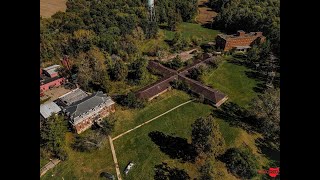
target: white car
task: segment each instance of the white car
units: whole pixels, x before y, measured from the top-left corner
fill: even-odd
[[[134,165],[134,163],[130,162],[127,166],[124,171],[125,174],[127,175],[130,170]]]

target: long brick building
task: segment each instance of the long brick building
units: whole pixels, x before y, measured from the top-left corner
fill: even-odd
[[[224,51],[228,51],[233,49],[241,51],[245,51],[250,48],[253,44],[257,43],[257,44],[261,43],[265,41],[265,36],[262,35],[262,32],[255,32],[245,33],[244,31],[240,30],[236,32],[238,33],[237,34],[229,35],[222,34],[218,34],[216,38],[216,47],[219,48]]]
[[[187,67],[179,71],[179,72],[166,67],[157,62],[153,61],[149,61],[148,69],[159,74],[163,76],[163,78],[156,82],[136,92],[136,96],[141,99],[149,100],[149,101],[171,89],[171,84],[169,84],[175,80],[185,81],[184,82],[189,85],[191,91],[196,94],[201,95],[212,105],[218,107],[225,102],[228,98],[226,95],[219,91],[206,86],[197,81],[191,79],[186,77],[188,71],[193,68],[197,68],[204,63],[208,63],[213,60],[214,57],[203,56],[204,60],[199,59],[194,61],[194,63]]]
[[[79,101],[75,102],[68,106],[63,108],[63,111],[69,120],[69,121],[74,128],[77,133],[79,134],[86,130],[92,126],[94,122],[98,122],[102,119],[107,116],[111,113],[115,112],[115,102],[108,96],[99,91],[91,95],[86,97]]]

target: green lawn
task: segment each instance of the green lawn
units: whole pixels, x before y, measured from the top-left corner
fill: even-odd
[[[117,120],[114,133],[111,135],[114,137],[119,134],[128,130],[150,119],[159,115],[176,106],[189,100],[190,100],[190,97],[185,93],[181,91],[173,90],[171,90],[171,91],[164,94],[149,102],[148,103],[145,108],[141,109],[131,110],[132,109],[126,110],[122,110],[118,109],[115,114],[115,117]]]
[[[136,164],[127,176],[122,173],[123,179],[153,179],[154,173],[154,166],[163,162],[167,162],[170,167],[176,167],[180,169],[185,169],[192,179],[198,176],[198,165],[187,162],[183,163],[176,159],[172,159],[167,155],[160,151],[159,147],[149,138],[148,133],[154,131],[159,131],[165,134],[177,137],[186,138],[190,144],[191,132],[191,125],[198,117],[210,115],[214,107],[208,105],[192,102],[181,107],[140,128],[133,131],[125,135],[114,141],[117,156],[120,168],[122,172],[129,161],[133,161]],[[100,179],[99,175],[103,170],[115,174],[115,169],[108,141],[104,148],[91,153],[82,153],[73,151],[70,147],[73,135],[69,132],[66,136],[69,148],[67,148],[69,155],[69,159],[48,172],[42,179],[73,179]],[[257,84],[255,80],[247,78],[245,74],[246,68],[241,66],[235,65],[225,61],[216,69],[207,74],[203,78],[204,82],[213,86],[229,96],[229,100],[245,107],[248,103],[257,94],[251,89]],[[114,133],[111,135],[114,137],[178,105],[189,100],[190,96],[181,91],[172,90],[147,103],[146,107],[142,109],[132,110],[119,107],[114,115],[117,120]],[[266,164],[267,160],[263,155],[259,154],[254,141],[259,135],[253,134],[249,134],[240,128],[230,126],[227,122],[222,119],[218,119],[220,129],[228,147],[239,147],[244,143],[251,147],[258,158],[261,164]],[[235,179],[234,176],[228,173],[223,163],[218,161],[214,167],[220,172],[223,172],[222,179]]]
[[[158,131],[168,135],[175,136],[188,139],[190,144],[191,132],[191,124],[199,117],[209,115],[213,107],[206,105],[193,102],[182,106],[152,122],[121,137],[113,142],[117,152],[117,156],[121,170],[123,171],[128,162],[132,161],[136,164],[127,176],[122,175],[124,179],[153,179],[154,173],[154,166],[163,162],[167,162],[172,167],[176,167],[180,169],[185,169],[191,177],[197,177],[197,167],[191,163],[182,163],[175,159],[170,159],[170,157],[164,153],[160,151],[159,147],[152,141],[148,135],[149,132]],[[147,116],[142,115],[140,116],[136,116],[135,120],[143,119]],[[161,110],[154,114],[159,114]],[[148,110],[153,113],[152,109]],[[172,100],[176,99],[174,96]]]
[[[44,159],[40,158],[40,168],[41,168],[49,162],[49,160],[48,159]]]
[[[62,177],[67,180],[74,179],[100,179],[99,175],[102,172],[109,172],[115,175],[115,170],[111,152],[110,147],[108,140],[107,140],[105,145],[102,149],[94,151],[90,153],[85,153],[74,151],[70,148],[70,144],[74,135],[71,133],[66,133],[67,147],[67,151],[69,155],[68,160],[60,163],[53,169],[48,171],[41,179],[62,179]]]
[[[211,41],[213,41],[217,35],[218,33],[219,35],[220,31],[206,28],[203,27],[199,24],[182,22],[178,27],[177,30],[181,32],[183,37],[186,37],[190,38],[193,36],[198,37],[203,39],[203,43]],[[166,41],[167,40],[172,40],[174,36],[175,32],[166,30],[160,30],[164,32]]]
[[[231,63],[226,60],[221,63],[217,69],[213,70],[208,73],[205,73],[202,77],[203,82],[208,85],[210,85],[224,93],[229,96],[229,100],[243,107],[248,107],[248,103],[252,100],[251,99],[257,96],[257,93],[253,89],[258,82],[256,80],[248,78],[245,73],[245,71],[250,71],[246,67],[237,65]]]

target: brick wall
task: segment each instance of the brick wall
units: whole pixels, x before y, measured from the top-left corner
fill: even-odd
[[[92,113],[92,116],[87,117],[84,119],[79,123],[74,126],[75,131],[79,134],[83,132],[92,126],[95,120],[98,120],[108,116],[111,113],[115,112],[115,104],[110,105],[112,106],[106,106],[98,112],[98,115],[94,115],[97,113]]]

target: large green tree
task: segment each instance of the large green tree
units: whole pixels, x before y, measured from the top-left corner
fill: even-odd
[[[215,157],[221,155],[225,150],[225,142],[220,131],[218,123],[214,119],[211,115],[209,116],[204,118],[202,117],[197,119],[192,125],[192,143],[198,153],[198,154],[202,155],[203,154]]]
[[[54,153],[55,155],[59,155],[62,150],[63,152],[62,148],[65,143],[65,134],[67,131],[67,122],[64,118],[63,116],[52,114],[51,116],[44,121],[43,122],[40,131],[40,140],[41,146]]]
[[[250,112],[256,117],[257,117],[261,124],[261,130],[267,139],[270,140],[271,144],[274,148],[279,149],[280,147],[280,89],[268,89],[264,93],[260,95],[256,98],[252,100],[251,105],[251,110]]]
[[[225,154],[221,157],[221,159],[226,165],[230,172],[239,177],[242,179],[251,179],[257,175],[257,166],[258,162],[256,158],[248,148],[240,149],[236,148],[232,148],[227,150]]]

